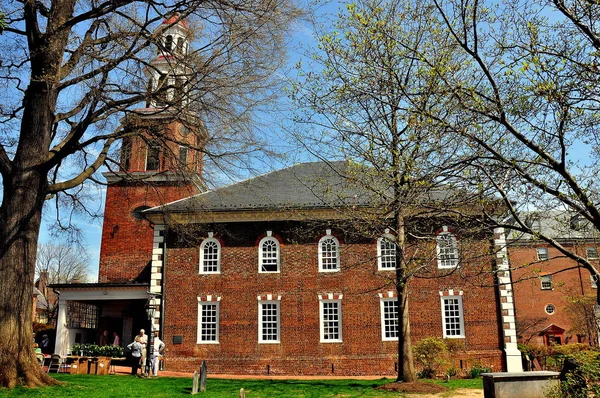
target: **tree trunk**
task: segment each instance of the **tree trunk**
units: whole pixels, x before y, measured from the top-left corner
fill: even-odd
[[[33,290],[37,242],[40,228],[43,197],[41,188],[45,185],[46,174],[33,171],[27,171],[14,176],[8,181],[4,181],[4,196],[0,212],[0,281],[0,320],[0,335],[3,339],[0,343],[0,387],[14,388],[18,383],[29,387],[56,384],[56,381],[45,373],[36,359],[32,340],[33,332],[32,322],[33,318]]]
[[[405,245],[405,234],[404,219],[401,214],[396,214],[396,226],[397,236],[396,241],[397,245],[396,250],[396,287],[398,302],[398,370],[397,381],[412,382],[416,380],[416,375],[414,365],[410,328],[409,310],[408,301],[408,279],[406,276]]]

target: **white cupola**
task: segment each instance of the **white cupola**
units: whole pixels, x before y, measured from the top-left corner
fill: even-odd
[[[157,54],[145,71],[148,81],[148,90],[152,92],[160,91],[160,95],[148,103],[146,107],[155,108],[163,108],[171,106],[178,107],[184,107],[189,101],[186,89],[190,74],[190,69],[186,67],[185,58],[189,51],[189,46],[192,36],[188,23],[177,14],[164,19],[160,26],[154,31],[157,39]]]

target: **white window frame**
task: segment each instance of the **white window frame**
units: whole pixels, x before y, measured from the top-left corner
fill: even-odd
[[[280,300],[258,300],[258,342],[262,344],[279,344],[281,335],[281,311]],[[263,337],[263,326],[264,328],[263,315],[264,305],[275,305],[276,313],[276,340],[264,340]]]
[[[377,239],[377,252],[378,270],[383,271],[396,270],[396,260],[395,256],[396,252],[396,245],[395,240],[393,235],[387,233]],[[392,247],[384,247],[382,246],[388,242]],[[394,264],[390,267],[389,264]]]
[[[280,273],[280,246],[279,242],[276,238],[272,236],[271,231],[267,231],[267,236],[262,239],[259,243],[258,248],[258,273]],[[275,244],[276,267],[276,271],[267,271],[263,269],[264,261],[266,260],[264,251],[263,250],[263,245],[268,242],[271,242]]]
[[[552,275],[540,275],[540,284],[541,290],[553,290],[553,280]]]
[[[458,241],[456,235],[449,231],[447,226],[443,226],[441,231],[436,238],[436,252],[438,268],[441,269],[450,269],[457,268],[459,264],[460,255],[458,247]],[[444,242],[444,247],[442,247],[441,242]],[[449,255],[453,255],[453,257],[449,257]]]
[[[462,295],[451,295],[447,296],[441,296],[441,307],[443,335],[443,338],[465,338],[464,313],[463,306],[463,302]],[[458,324],[460,328],[460,334],[448,335],[447,324],[448,317],[446,313],[446,303],[451,300],[457,300],[456,304],[458,307]],[[452,318],[456,318],[456,316],[452,316]]]
[[[399,311],[399,306],[398,297],[392,298],[380,298],[380,309],[381,325],[382,341],[398,341]],[[389,316],[389,312],[386,314],[386,305],[391,305],[387,303],[393,303],[396,302],[396,311],[395,318],[393,316]],[[392,333],[395,333],[395,337],[390,337],[386,326],[391,326],[390,323],[395,321],[395,332],[392,327],[390,327]]]
[[[549,260],[548,249],[549,248],[543,247],[537,247],[536,250],[537,260],[540,261],[545,261]]]
[[[320,330],[320,343],[342,343],[342,303],[341,299],[319,299],[319,308]],[[338,338],[325,339],[325,322],[337,323],[337,331]],[[333,303],[337,304],[337,321],[329,320],[325,320],[325,307]]]
[[[202,300],[198,297],[198,301],[197,338],[197,344],[219,344],[220,314],[220,301],[212,301]],[[202,336],[205,329],[204,325],[209,324],[202,321],[202,311],[205,306],[215,306],[216,316],[214,336],[215,334],[215,340],[202,340]]]
[[[598,251],[597,247],[593,246],[589,247],[586,247],[586,258],[589,260],[596,260],[599,258]],[[592,252],[592,255],[590,255],[590,252]]]
[[[554,315],[556,312],[556,306],[553,304],[549,303],[544,306],[544,310],[546,314],[550,315]],[[547,309],[551,308],[551,310],[550,311]]]
[[[221,244],[217,239],[213,237],[213,233],[209,233],[209,237],[203,240],[200,246],[199,253],[199,274],[220,274],[221,268],[220,270],[221,250]],[[216,245],[217,254],[216,263],[216,271],[205,271],[205,247],[210,243]]]
[[[327,230],[326,235],[321,238],[318,243],[318,256],[319,272],[340,272],[340,244],[338,239],[331,234],[331,230]],[[335,268],[331,269],[324,269],[324,257],[330,253],[328,252],[324,252],[322,246],[327,240],[331,240],[335,245]],[[332,258],[330,255],[326,258]]]

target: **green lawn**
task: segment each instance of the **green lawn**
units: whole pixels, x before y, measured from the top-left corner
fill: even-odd
[[[51,398],[74,397],[95,398],[122,397],[149,398],[172,397],[185,397],[190,395],[193,380],[186,378],[161,377],[154,379],[144,379],[128,376],[113,376],[79,375],[57,374],[56,379],[66,382],[66,386],[58,386],[39,389],[33,389],[17,388],[13,391],[0,389],[0,397],[37,397]],[[221,397],[233,398],[238,397],[240,388],[245,388],[247,398],[310,397],[314,398],[337,397],[398,397],[398,393],[388,393],[376,390],[373,387],[392,381],[388,379],[371,380],[245,380],[207,379],[207,393],[199,394],[197,398],[212,398]],[[442,383],[452,389],[461,388],[482,388],[482,381],[478,380],[452,380],[448,383]]]

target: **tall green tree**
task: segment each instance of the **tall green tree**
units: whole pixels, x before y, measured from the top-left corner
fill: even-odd
[[[0,209],[0,330],[0,387],[37,386],[57,383],[42,371],[36,361],[31,341],[32,293],[39,230],[44,202],[50,198],[67,198],[77,205],[84,182],[96,180],[95,174],[102,165],[113,166],[118,162],[111,157],[120,138],[143,133],[133,127],[124,129],[119,123],[125,115],[135,118],[136,108],[144,107],[145,102],[165,101],[165,93],[177,90],[194,106],[183,110],[175,100],[164,104],[169,115],[176,119],[183,112],[190,112],[212,131],[207,143],[191,149],[202,151],[208,159],[226,159],[225,155],[239,156],[257,150],[258,142],[251,133],[252,117],[256,108],[272,97],[274,71],[283,63],[286,32],[300,12],[290,0],[203,1],[189,0],[156,1],[36,0],[11,1],[3,0],[0,4],[5,24],[0,43],[0,175],[2,179],[2,200]],[[179,23],[184,18],[197,33],[194,49],[178,57],[165,56],[165,59],[184,64],[189,83],[183,88],[164,83],[159,89],[148,92],[144,69],[153,67],[150,61],[158,54],[168,51],[167,44],[157,40],[155,29],[162,23]]]
[[[302,127],[299,138],[314,155],[323,159],[346,159],[352,166],[344,176],[370,196],[372,207],[354,211],[359,222],[374,226],[381,232],[388,227],[392,233],[389,238],[395,245],[396,274],[393,283],[397,292],[399,312],[398,339],[398,381],[412,382],[416,377],[412,350],[409,311],[409,280],[424,269],[422,259],[409,249],[408,238],[431,239],[433,230],[427,234],[409,226],[414,220],[439,213],[442,207],[456,205],[459,198],[450,194],[452,170],[460,165],[453,162],[453,155],[458,149],[456,140],[444,131],[434,128],[415,110],[426,109],[431,113],[447,112],[436,103],[434,96],[421,95],[418,105],[413,104],[409,93],[437,93],[442,81],[425,72],[413,55],[413,47],[434,55],[438,51],[426,10],[413,10],[402,2],[382,0],[360,0],[350,3],[339,15],[330,32],[321,34],[318,39],[319,49],[312,54],[308,65],[301,65],[299,81],[292,86],[292,97],[299,106],[295,119]],[[449,53],[440,50],[437,62],[445,63]]]

